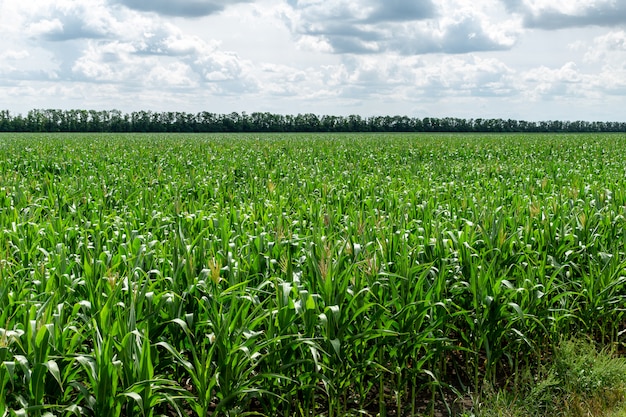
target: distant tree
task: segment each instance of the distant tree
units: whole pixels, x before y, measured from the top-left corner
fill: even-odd
[[[19,114],[14,116],[7,110],[0,110],[0,131],[65,132],[266,132],[480,132],[626,132],[626,122],[608,121],[572,121],[550,120],[537,122],[509,119],[467,119],[446,117],[442,118],[411,118],[406,115],[361,117],[360,115],[339,116],[308,113],[293,115],[283,115],[266,112],[217,114],[208,112],[197,113],[136,111],[129,114],[118,110],[102,111],[74,109],[70,110],[50,109],[35,109],[28,112],[25,118]]]
[[[9,110],[0,110],[0,131],[4,132],[9,131],[11,130],[12,126],[12,118]]]

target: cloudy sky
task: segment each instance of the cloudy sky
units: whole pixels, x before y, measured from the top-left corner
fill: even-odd
[[[0,108],[23,114],[33,108],[146,110],[226,113],[264,111],[286,114],[307,113],[345,115],[406,115],[420,117],[507,118],[531,120],[626,120],[626,0],[0,0]]]

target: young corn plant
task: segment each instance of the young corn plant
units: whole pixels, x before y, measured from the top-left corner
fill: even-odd
[[[615,156],[625,146],[622,135],[569,136],[345,135],[186,136],[150,135],[5,135],[0,136],[0,329],[0,414],[128,415],[261,413],[271,415],[409,414],[451,412],[450,393],[464,394],[520,376],[521,368],[542,365],[562,339],[587,334],[604,343],[624,342],[623,288],[626,203],[625,162]]]

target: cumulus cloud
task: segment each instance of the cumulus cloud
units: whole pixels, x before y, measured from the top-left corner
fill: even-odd
[[[433,4],[430,0],[424,1],[388,0],[384,1],[374,2],[373,6],[366,20],[371,22],[390,21],[407,21],[418,20],[433,17],[435,13],[435,8]]]
[[[189,17],[198,17],[205,16],[220,12],[228,6],[237,3],[246,2],[250,0],[178,0],[174,1],[170,0],[115,0],[116,3],[121,4],[129,8],[136,10],[150,12],[154,12],[158,14],[170,16]]]
[[[135,82],[143,77],[143,68],[139,59],[134,55],[135,49],[130,43],[116,41],[107,43],[101,42],[91,41],[86,49],[80,57],[72,66],[72,74],[68,74],[68,77],[75,77],[81,81],[112,82],[126,83],[127,82]]]
[[[79,39],[105,38],[115,35],[117,21],[112,12],[101,0],[92,1],[78,0],[71,2],[62,1],[54,2],[34,1],[36,7],[25,10],[22,17],[26,17],[25,32],[31,38],[48,41],[65,41]]]
[[[592,42],[586,43],[580,43],[577,46],[588,49],[587,50],[584,57],[587,62],[597,62],[602,61],[606,64],[614,65],[616,63],[611,61],[618,61],[625,64],[624,59],[626,56],[626,31],[622,30],[608,32],[604,35],[594,38]]]
[[[535,28],[551,30],[573,27],[598,26],[614,26],[626,23],[626,3],[622,1],[608,0],[521,0],[502,0],[502,2],[509,11],[521,15],[525,26],[529,28]]]
[[[622,30],[614,30],[597,37],[587,42],[581,42],[577,44],[577,48],[584,50],[584,62],[591,65],[595,64],[601,67],[592,78],[594,89],[610,95],[622,95],[626,94],[626,31]]]
[[[71,108],[173,109],[177,110],[305,112],[344,114],[405,114],[416,110],[425,115],[478,117],[481,106],[491,106],[490,115],[501,116],[556,118],[586,117],[582,110],[575,116],[565,109],[547,116],[545,103],[571,104],[601,114],[612,110],[618,116],[626,90],[626,31],[615,24],[626,23],[626,2],[605,0],[422,0],[182,0],[178,1],[98,0],[0,0],[0,24],[3,28],[0,51],[0,106],[19,110],[49,106]],[[550,33],[531,29],[565,29]]]
[[[12,29],[15,36],[24,33],[30,43],[26,57],[21,53],[8,51],[0,54],[5,64],[0,66],[0,74],[9,79],[43,81],[54,79],[69,83],[88,83],[117,85],[121,92],[144,88],[205,89],[225,93],[254,89],[255,84],[251,82],[246,69],[252,67],[233,52],[222,50],[219,41],[187,34],[180,28],[157,14],[147,14],[123,7],[113,7],[105,0],[61,0],[53,2],[34,0],[28,7],[20,11],[21,22]],[[196,6],[219,5],[219,2],[174,2],[189,12]],[[15,63],[16,58],[28,57],[30,62]],[[0,7],[7,7],[16,7],[16,2],[12,1]],[[159,2],[142,2],[159,8]],[[209,89],[209,84],[217,84]]]
[[[206,83],[220,83],[218,90],[224,93],[251,88],[244,70],[245,65],[236,54],[220,50],[217,43],[208,43],[196,38],[185,38],[180,34],[164,32],[158,36],[152,33],[142,39],[123,41],[106,42],[93,40],[85,52],[75,63],[72,68],[72,76],[84,81],[109,82],[152,88],[156,87],[197,88]],[[243,86],[238,86],[236,82],[241,82]]]
[[[588,93],[591,82],[588,77],[582,73],[574,62],[568,62],[559,68],[550,68],[542,66],[527,71],[521,75],[519,80],[525,88],[524,95],[533,100],[548,98],[553,99],[560,96],[583,96]]]
[[[0,52],[0,59],[5,60],[18,60],[23,59],[29,56],[30,55],[28,51],[26,50],[21,50],[17,51],[17,50],[10,49],[2,52]]]
[[[292,32],[300,39],[306,39],[306,43],[324,47],[335,53],[350,53],[357,54],[395,52],[407,55],[433,53],[464,53],[468,52],[509,49],[514,43],[518,34],[516,26],[507,20],[494,22],[485,11],[492,4],[484,3],[480,8],[463,0],[449,0],[436,4],[429,1],[420,2],[369,0],[314,0],[310,1],[292,0],[290,4],[295,12],[286,16]],[[312,37],[318,38],[317,43],[310,41]]]
[[[417,69],[415,73],[415,84],[429,94],[441,96],[506,96],[512,94],[511,81],[515,74],[514,70],[497,59],[489,58],[481,58],[475,55],[465,57],[455,56],[448,56],[443,59]]]
[[[296,72],[297,76],[291,79],[289,83],[282,82],[283,91],[293,91],[295,95],[305,79],[309,93],[368,102],[384,97],[388,99],[393,98],[407,102],[413,101],[416,97],[429,98],[448,96],[464,97],[479,96],[504,96],[512,94],[510,86],[515,71],[497,59],[486,59],[471,55],[462,56],[454,55],[437,59],[433,57],[408,56],[388,53],[383,61],[374,55],[360,55],[346,56],[341,63],[321,69]],[[275,74],[267,80],[270,84],[279,83],[281,74]]]
[[[17,65],[20,61],[25,59],[30,55],[28,51],[24,50],[19,51],[10,49],[0,52],[0,75],[7,75],[11,73],[15,73],[18,69]]]
[[[396,26],[389,31],[395,34],[390,40],[386,41],[384,49],[396,51],[408,55],[416,54],[439,53],[457,54],[470,52],[502,50],[509,49],[515,42],[515,38],[506,34],[502,36],[496,31],[490,31],[487,25],[476,16],[460,16],[436,24],[426,23],[428,24]]]

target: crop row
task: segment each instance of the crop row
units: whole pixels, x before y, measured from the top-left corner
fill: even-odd
[[[584,334],[602,343],[622,343],[625,326],[626,232],[626,138],[617,135],[585,136],[441,136],[381,135],[341,136],[7,135],[0,138],[0,415],[187,415],[345,415],[350,413],[413,414],[440,403],[453,407],[444,392],[477,393],[483,385],[516,376],[519,369],[541,363],[559,341]]]

